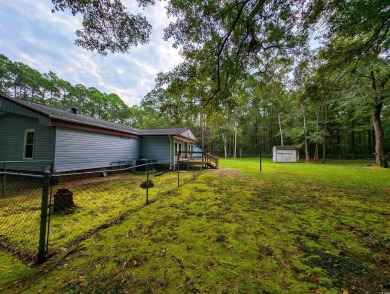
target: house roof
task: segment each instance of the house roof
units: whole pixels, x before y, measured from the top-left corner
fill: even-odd
[[[97,128],[106,129],[138,136],[158,136],[169,135],[182,137],[193,141],[197,141],[196,139],[190,138],[183,134],[190,128],[169,128],[157,129],[141,130],[106,121],[104,120],[91,117],[80,114],[76,114],[71,111],[59,109],[44,105],[20,99],[5,97],[7,96],[0,95],[0,97],[26,108],[52,120],[52,124],[54,125],[53,121],[62,121],[69,123],[85,125]],[[61,124],[57,123],[58,126],[64,126],[64,123]]]
[[[0,95],[2,99],[3,98],[13,102],[14,103],[20,105],[49,118],[61,120],[66,121],[98,127],[133,134],[140,135],[140,130],[133,128],[91,117],[80,114],[76,114],[70,111],[64,110],[59,109],[43,105],[20,99],[11,98]]]
[[[167,128],[163,129],[158,129],[140,130],[141,137],[142,136],[167,136],[165,135],[172,136],[176,136],[189,141],[196,142],[198,141],[195,137],[190,128]]]
[[[177,135],[188,129],[189,128],[166,128],[164,129],[154,129],[144,130],[140,130],[141,135],[146,135],[144,136],[151,135]]]

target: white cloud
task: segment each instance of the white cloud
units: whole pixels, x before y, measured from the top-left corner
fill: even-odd
[[[163,28],[170,24],[165,14],[164,4],[158,1],[155,5],[142,10],[137,7],[136,1],[124,1],[131,12],[139,12],[145,15],[153,27],[150,44],[132,48],[128,54],[111,54],[106,57],[102,57],[96,54],[85,50],[74,45],[75,31],[81,27],[81,17],[73,17],[69,11],[51,13],[52,5],[50,1],[46,2],[27,0],[19,1],[0,1],[0,53],[8,56],[11,60],[22,62],[42,72],[54,71],[61,78],[74,84],[81,83],[88,87],[95,87],[104,92],[117,94],[129,105],[138,104],[145,94],[153,89],[156,74],[162,71],[166,72],[181,61],[178,52],[171,47],[172,42],[163,41]]]

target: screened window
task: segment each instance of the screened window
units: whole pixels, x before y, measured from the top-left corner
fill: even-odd
[[[27,129],[25,130],[24,143],[24,159],[33,159],[34,142],[35,130],[33,129]]]

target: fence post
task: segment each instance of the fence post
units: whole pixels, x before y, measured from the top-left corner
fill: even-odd
[[[193,175],[193,180],[195,180],[195,159],[192,159],[193,163],[192,165]]]
[[[260,163],[260,171],[262,171],[262,153],[261,146],[262,148],[261,144],[259,149]]]
[[[177,168],[178,172],[177,177],[178,175],[178,187],[180,187],[180,166],[179,157],[178,159]]]
[[[149,163],[147,163],[146,166],[146,204],[150,203],[148,201],[149,192],[148,194],[149,190]]]
[[[6,173],[5,175],[6,171],[6,162],[4,162],[4,167],[3,172],[4,172],[3,176],[2,187],[2,195],[5,196],[5,192],[6,180]]]
[[[44,174],[44,179],[42,191],[41,215],[39,243],[37,264],[38,263],[40,263],[44,261],[46,257],[46,234],[47,228],[48,206],[48,200],[50,185],[50,179],[51,175],[49,171],[45,171]]]

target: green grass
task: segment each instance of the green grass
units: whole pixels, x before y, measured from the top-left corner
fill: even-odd
[[[390,208],[389,170],[363,166],[363,162],[330,162],[326,164],[277,164],[264,159],[262,173],[256,159],[220,160],[221,170],[206,172],[195,181],[185,186],[132,214],[120,224],[106,229],[83,241],[61,260],[57,257],[36,270],[49,269],[28,279],[23,279],[27,274],[22,270],[12,280],[9,276],[3,285],[9,285],[8,292],[103,293],[285,293],[339,293],[347,289],[351,293],[379,293],[390,289],[390,232],[389,228]]]
[[[74,209],[52,214],[50,221],[50,227],[49,250],[53,252],[67,246],[81,236],[107,222],[117,218],[126,212],[141,208],[146,203],[146,190],[140,187],[141,183],[146,181],[146,174],[138,174],[125,173],[112,175],[105,178],[92,178],[62,183],[53,187],[53,194],[60,188],[69,188],[73,193],[73,198],[76,206]],[[41,196],[42,188],[35,188],[18,191],[0,198],[0,235],[14,251],[21,251],[33,257],[37,252],[39,236]],[[156,173],[151,173],[149,178],[154,181],[154,187],[149,190],[149,201],[154,200],[160,195],[175,189],[177,185],[177,172],[170,172],[155,178]],[[188,182],[193,176],[193,172],[180,172],[181,183]],[[30,186],[37,186],[37,183],[30,183]],[[17,185],[14,180],[10,184]],[[18,185],[22,186],[23,182]]]

